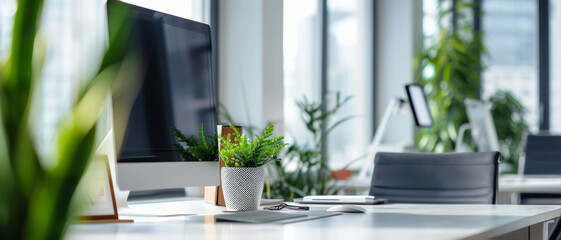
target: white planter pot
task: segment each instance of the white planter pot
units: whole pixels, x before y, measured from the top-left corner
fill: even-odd
[[[221,171],[222,187],[227,210],[234,211],[257,210],[259,206],[263,191],[264,181],[264,169],[261,167],[252,168],[238,167],[223,167]]]

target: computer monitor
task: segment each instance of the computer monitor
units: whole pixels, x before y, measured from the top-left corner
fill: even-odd
[[[131,32],[127,45],[130,51],[134,50],[142,65],[142,82],[137,95],[132,102],[130,113],[126,127],[115,123],[114,128],[125,128],[123,140],[117,160],[117,181],[121,190],[145,190],[179,188],[197,186],[215,186],[219,184],[219,166],[218,157],[212,161],[184,161],[174,145],[177,141],[171,127],[176,127],[188,137],[192,135],[198,136],[199,128],[203,123],[205,135],[212,135],[216,133],[217,118],[216,113],[216,87],[213,80],[211,58],[211,33],[208,25],[117,1],[108,1],[108,13],[121,13],[120,9],[126,8],[126,18],[130,24]],[[108,22],[111,28],[111,17]],[[131,86],[131,91],[136,88]]]
[[[500,151],[500,148],[496,130],[492,114],[491,113],[491,104],[472,99],[465,99],[465,103],[466,111],[471,129],[471,135],[474,140],[476,145],[479,152],[490,151]]]
[[[432,117],[427,103],[425,95],[421,86],[417,84],[407,84],[405,87],[409,99],[409,103],[414,116],[415,122],[418,127],[432,127],[433,123]]]

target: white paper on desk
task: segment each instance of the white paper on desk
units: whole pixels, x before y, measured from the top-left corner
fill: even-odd
[[[376,197],[372,196],[348,195],[313,195],[311,196],[305,196],[303,199],[304,202],[331,203],[372,203]]]
[[[132,205],[126,208],[119,208],[119,216],[140,216],[163,217],[187,216],[196,215],[180,208],[161,207],[156,204],[153,204],[149,206],[143,205]]]

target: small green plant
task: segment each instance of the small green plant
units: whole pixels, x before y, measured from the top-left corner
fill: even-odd
[[[175,127],[172,128],[174,134],[179,142],[174,144],[178,151],[185,161],[218,161],[218,139],[216,133],[212,136],[204,136],[203,125],[202,123],[199,132],[200,141],[193,135],[188,138],[178,129]],[[183,143],[188,147],[185,147],[179,143]]]
[[[234,130],[236,134],[232,142],[229,134],[226,139],[222,136],[218,136],[224,148],[220,150],[220,154],[224,162],[226,167],[260,167],[274,160],[280,160],[276,155],[289,143],[282,143],[284,136],[276,137],[271,137],[275,126],[272,124],[268,125],[262,137],[257,136],[252,142],[245,134],[243,135],[234,127],[230,123],[230,127]]]

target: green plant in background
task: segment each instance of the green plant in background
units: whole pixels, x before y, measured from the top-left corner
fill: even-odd
[[[479,99],[480,73],[482,69],[481,54],[485,49],[481,41],[481,34],[474,30],[471,22],[467,20],[468,13],[473,13],[473,6],[469,0],[454,0],[457,4],[442,4],[451,1],[439,0],[439,19],[440,33],[439,40],[433,45],[422,50],[415,60],[416,67],[416,82],[424,86],[424,91],[434,119],[434,127],[421,129],[417,135],[416,144],[421,151],[432,152],[449,152],[454,150],[455,142],[460,125],[468,121],[465,109],[464,101],[466,98]],[[454,23],[446,25],[445,19],[453,19],[452,14],[455,14],[457,19]]]
[[[174,127],[171,129],[179,142],[174,144],[178,151],[185,161],[218,161],[218,139],[216,134],[209,136],[204,135],[203,125],[202,123],[199,132],[200,141],[193,135],[188,138],[178,129]],[[186,148],[179,143],[184,143],[187,147]]]
[[[329,118],[333,116],[340,108],[352,98],[351,96],[341,99],[340,94],[337,93],[334,107],[324,109],[323,104],[311,102],[305,97],[296,103],[302,112],[302,119],[308,130],[313,135],[313,141],[312,145],[294,143],[288,149],[286,153],[287,160],[284,163],[279,161],[275,163],[274,170],[279,179],[267,180],[267,183],[272,182],[266,189],[266,198],[282,198],[289,202],[296,197],[302,197],[308,195],[335,194],[338,188],[334,184],[330,184],[331,176],[328,164],[328,160],[326,156],[322,155],[322,147],[330,133],[340,125],[357,116],[351,116],[345,117],[331,124],[328,123]],[[295,165],[294,171],[289,171],[288,166]]]
[[[93,151],[96,123],[109,90],[122,67],[123,36],[127,33],[127,27],[117,26],[110,31],[109,48],[104,57],[97,75],[80,93],[69,115],[63,120],[58,129],[54,145],[56,149],[48,159],[39,159],[30,128],[30,106],[34,91],[38,88],[39,71],[43,57],[41,51],[36,51],[35,46],[43,46],[36,36],[39,24],[43,4],[43,0],[19,0],[13,27],[11,51],[7,63],[0,65],[0,226],[1,239],[61,239],[69,221],[73,216],[72,199],[78,183],[86,168]],[[123,22],[123,18],[114,22]]]
[[[503,164],[509,164],[512,168],[503,173],[516,173],[518,169],[518,160],[523,149],[523,143],[528,126],[524,118],[525,109],[521,103],[509,92],[505,91],[497,91],[489,100],[492,104],[492,108],[491,110],[497,131],[497,135],[500,142],[501,151],[504,159]]]
[[[416,139],[416,145],[421,151],[430,152],[449,152],[454,151],[459,126],[468,122],[464,102],[465,98],[480,99],[480,87],[481,83],[480,74],[484,68],[481,58],[485,52],[485,48],[482,42],[482,33],[475,31],[469,17],[474,15],[475,6],[472,0],[438,0],[440,34],[439,39],[431,46],[424,48],[416,58],[414,62],[416,69],[416,82],[424,86],[424,90],[434,119],[434,127],[426,129],[421,129],[418,133]],[[489,101],[493,104],[492,111],[497,131],[502,153],[505,157],[505,162],[513,165],[515,172],[520,151],[523,134],[527,129],[527,125],[522,117],[525,111],[521,104],[509,93],[500,91],[493,94]],[[474,144],[468,136],[466,143],[468,147],[475,150]]]
[[[226,138],[219,136],[221,143],[224,147],[220,151],[220,155],[225,164],[226,167],[260,167],[274,160],[280,160],[276,155],[289,143],[282,143],[284,136],[276,137],[272,137],[274,126],[273,124],[269,124],[262,137],[256,136],[254,140],[250,140],[246,135],[242,135],[234,126],[230,125],[231,128],[235,131],[236,135],[231,142],[231,135]]]

